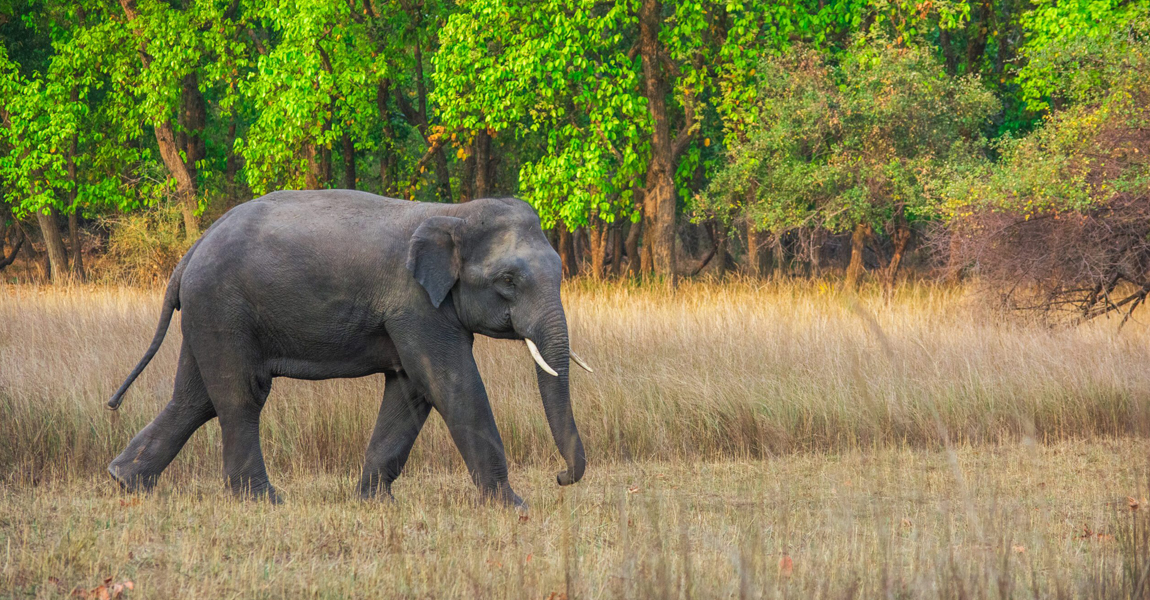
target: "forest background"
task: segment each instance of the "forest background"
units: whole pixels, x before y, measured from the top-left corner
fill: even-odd
[[[1146,2],[1099,0],[906,1],[604,0],[337,1],[153,0],[88,1],[0,0],[0,267],[10,281],[84,279],[161,281],[202,228],[235,204],[276,189],[348,188],[421,201],[458,202],[491,195],[517,195],[536,207],[569,275],[678,277],[705,274],[841,276],[853,288],[867,272],[889,289],[909,267],[919,277],[955,278],[974,273],[1012,305],[1088,317],[1138,307],[1150,289],[1150,9]]]

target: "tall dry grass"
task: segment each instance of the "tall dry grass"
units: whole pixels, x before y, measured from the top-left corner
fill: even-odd
[[[887,303],[877,296],[844,297],[819,284],[686,283],[673,292],[661,287],[602,285],[579,280],[564,287],[573,348],[596,367],[596,374],[573,374],[575,414],[587,445],[590,467],[621,460],[746,459],[804,451],[832,451],[899,446],[936,448],[942,445],[1026,439],[1044,441],[1092,436],[1144,435],[1149,430],[1150,330],[1135,322],[1118,334],[1115,322],[1103,321],[1072,329],[1054,329],[999,319],[968,304],[962,289],[910,285]],[[125,288],[0,286],[0,464],[12,465],[0,477],[28,481],[99,472],[169,399],[179,345],[179,323],[173,326],[161,350],[115,414],[104,410],[104,403],[141,356],[154,331],[160,303],[159,291]],[[276,380],[263,420],[264,449],[272,476],[294,470],[356,473],[382,396],[382,377],[320,382]],[[523,344],[479,338],[475,351],[511,462],[560,466],[538,397],[531,360]],[[459,467],[461,463],[441,421],[433,417],[418,441],[408,468]],[[212,422],[197,433],[174,464],[175,476],[198,470],[219,476],[219,427]]]

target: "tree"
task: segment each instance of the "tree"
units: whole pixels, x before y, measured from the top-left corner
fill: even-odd
[[[877,232],[890,236],[894,248],[886,263],[884,280],[892,285],[916,221],[932,217],[939,202],[939,176],[949,165],[974,163],[982,159],[983,130],[998,104],[976,77],[950,78],[929,52],[921,48],[898,47],[882,39],[859,39],[837,64],[828,64],[821,55],[805,47],[762,62],[757,78],[754,125],[747,128],[745,142],[735,140],[730,147],[728,163],[716,176],[699,202],[702,210],[742,212],[752,230],[780,231],[799,228],[822,228],[834,233],[851,232],[851,259],[847,271],[847,286],[853,288],[863,270],[863,253],[870,237]]]
[[[946,209],[956,241],[950,245],[953,263],[976,270],[983,282],[1008,306],[1036,310],[1050,317],[1065,315],[1086,319],[1123,311],[1123,323],[1150,293],[1150,92],[1150,11],[1143,6],[1138,14],[1103,35],[1086,32],[1064,41],[1059,51],[1031,53],[1029,67],[1036,73],[1058,73],[1058,87],[1036,98],[1049,99],[1050,118],[1032,134],[1020,139],[1007,138],[999,143],[1000,162],[953,177]],[[1087,67],[1068,70],[1066,62]]]

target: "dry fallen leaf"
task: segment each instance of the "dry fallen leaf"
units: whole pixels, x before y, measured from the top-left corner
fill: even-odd
[[[96,600],[115,600],[123,597],[124,591],[130,591],[134,589],[134,584],[131,580],[127,580],[117,583],[112,583],[113,577],[107,577],[102,584],[91,589],[77,588],[72,592],[72,596],[76,596],[82,598]]]
[[[779,568],[780,575],[784,577],[788,577],[792,575],[793,571],[793,560],[789,555],[785,555],[780,559]]]
[[[639,493],[641,489],[637,486],[630,486],[626,491],[630,494]]]
[[[1082,539],[1091,539],[1099,541],[1105,541],[1113,539],[1113,535],[1103,533],[1094,531],[1087,525],[1083,525],[1083,535],[1079,536]]]

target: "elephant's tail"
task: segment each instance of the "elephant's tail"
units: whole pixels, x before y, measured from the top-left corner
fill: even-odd
[[[181,279],[186,266],[199,243],[198,239],[178,264],[174,270],[167,286],[159,322],[151,344],[142,358],[107,404],[108,410],[117,410],[122,402],[123,395],[146,367],[159,349],[165,337],[174,311],[180,309],[179,295]]]

